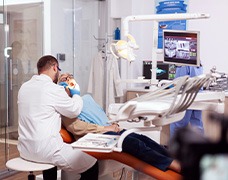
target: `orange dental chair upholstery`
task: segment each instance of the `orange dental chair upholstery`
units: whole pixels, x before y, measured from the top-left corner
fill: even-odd
[[[147,175],[159,180],[181,180],[182,178],[182,176],[178,173],[174,171],[170,170],[164,171],[166,172],[159,170],[159,169],[144,162],[129,154],[122,152],[116,152],[114,151],[109,153],[95,152],[85,152],[87,153],[99,160],[114,160],[133,168],[134,169]],[[74,142],[74,139],[71,133],[67,131],[63,126],[60,131],[60,133],[65,143],[70,143]]]

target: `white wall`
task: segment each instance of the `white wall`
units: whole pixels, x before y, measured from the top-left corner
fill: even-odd
[[[109,0],[110,2],[110,14],[112,18],[118,18],[122,17],[127,16],[132,13],[132,0]]]
[[[135,78],[142,75],[142,60],[145,59],[151,59],[152,53],[152,35],[151,31],[153,27],[152,22],[148,21],[149,22],[143,22],[137,21],[139,22],[130,22],[129,25],[129,33],[134,36],[140,48],[139,50],[135,51],[137,61],[130,63],[124,60],[121,61],[120,66],[120,72],[122,79],[131,78]],[[122,0],[108,0],[112,3],[110,3],[111,8],[111,18],[122,18],[122,19],[127,16],[134,15],[153,14],[154,10],[154,1],[152,0],[128,0],[123,2]],[[115,26],[112,26],[110,34],[115,28]],[[115,24],[115,20],[113,23]],[[125,37],[121,37],[122,39]]]
[[[189,12],[204,12],[209,13],[211,17],[207,20],[203,20],[189,21],[189,29],[193,29],[200,30],[200,36],[201,34],[200,42],[201,40],[200,47],[201,58],[204,68],[204,72],[209,72],[210,69],[215,65],[218,71],[220,71],[228,73],[228,61],[226,52],[228,51],[226,47],[228,43],[228,38],[227,33],[228,21],[225,19],[228,15],[227,7],[228,7],[228,0],[221,0],[217,1],[211,0],[202,0],[198,1],[190,0],[189,3]]]
[[[142,61],[145,60],[151,60],[152,56],[152,38],[153,32],[152,34],[153,25],[152,21],[146,21],[142,22],[138,21],[140,22],[132,22],[131,25],[131,34],[135,37],[136,41],[140,48],[140,49],[135,51],[136,55],[137,55],[136,60],[133,67],[131,67],[134,73],[131,75],[135,78],[139,77],[137,76],[142,76]],[[143,1],[137,0],[133,0],[133,15],[146,15],[153,14],[154,12],[154,1],[142,0]]]
[[[63,69],[63,72],[66,72],[73,73],[73,21],[73,2],[72,0],[68,1],[58,0],[51,0],[50,17],[51,15],[51,35],[50,33],[51,39],[51,54],[56,57],[57,53],[64,53],[67,60],[63,61],[59,61],[61,69]],[[47,30],[49,29],[44,29]]]

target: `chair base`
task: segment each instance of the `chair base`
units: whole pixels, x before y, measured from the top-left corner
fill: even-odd
[[[30,174],[28,176],[28,180],[35,180],[36,178],[34,174],[32,173],[34,172],[30,172]]]

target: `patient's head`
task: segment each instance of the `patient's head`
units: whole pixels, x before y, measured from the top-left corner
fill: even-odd
[[[65,74],[61,74],[58,79],[58,84],[62,82],[64,82],[68,84],[67,88],[66,86],[65,89],[66,91],[69,96],[71,97],[71,94],[69,88],[73,89],[73,87],[74,89],[76,85],[78,86],[72,74],[68,73],[63,73]]]
[[[69,88],[74,88],[76,84],[76,82],[72,74],[67,73],[63,73],[65,74],[62,74],[59,76],[58,83],[62,82],[66,82],[67,83]]]

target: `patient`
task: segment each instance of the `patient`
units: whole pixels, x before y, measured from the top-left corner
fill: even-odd
[[[62,116],[62,122],[66,129],[74,135],[75,139],[79,138],[90,132],[95,133],[101,133],[117,135],[121,135],[125,130],[119,128],[118,124],[109,124],[108,119],[105,113],[101,107],[96,103],[90,95],[82,95],[83,103],[83,108],[80,115],[77,118],[71,119]],[[171,157],[168,152],[165,148],[146,136],[135,133],[130,133],[124,140],[122,146],[122,152],[128,153],[149,164],[156,167],[162,171],[166,171],[167,169],[171,169],[179,173],[180,173],[181,169],[179,162]],[[73,76],[69,74],[62,74],[59,79],[59,84],[65,87],[66,92],[69,94],[68,83],[72,80],[76,84],[73,79]]]

